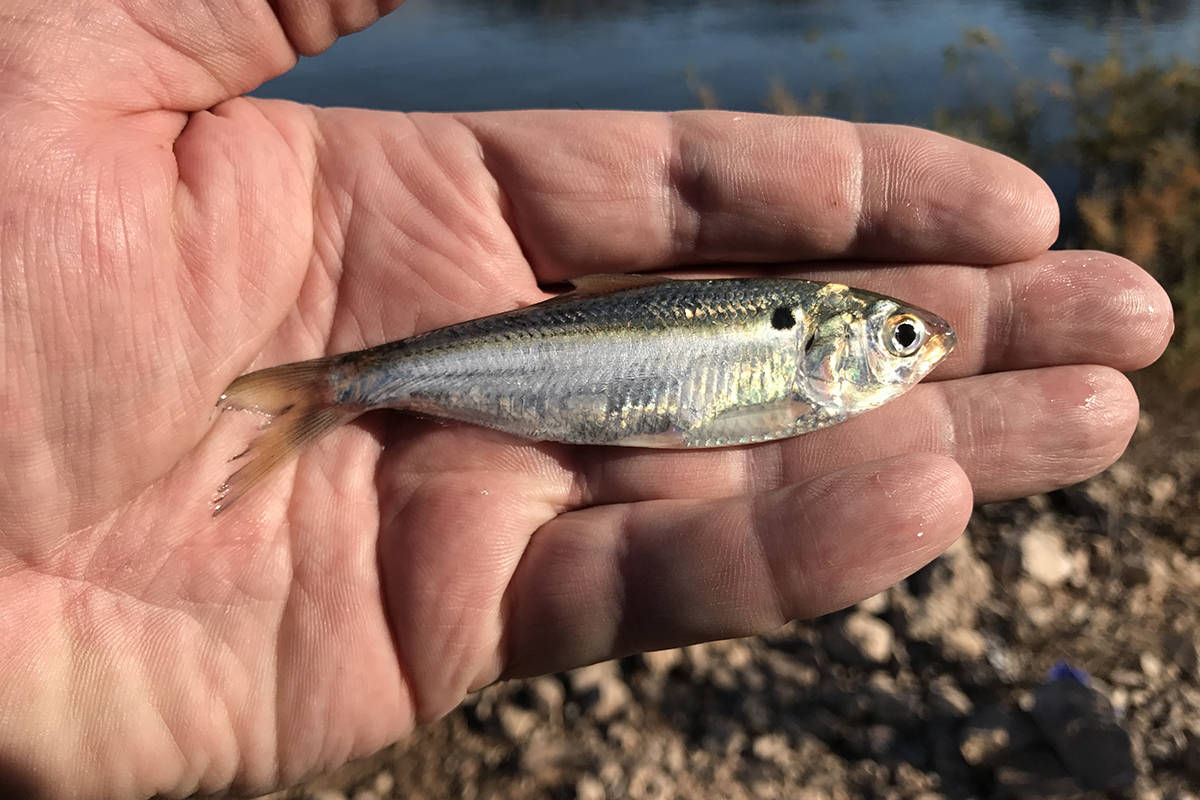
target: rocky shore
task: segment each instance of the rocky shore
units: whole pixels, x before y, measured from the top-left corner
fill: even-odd
[[[1191,423],[1143,414],[1138,436],[1123,460],[1099,477],[1059,492],[978,508],[965,537],[942,557],[905,582],[848,610],[762,636],[634,656],[557,675],[496,685],[473,696],[453,714],[387,751],[276,797],[363,800],[386,798],[794,798],[798,800],[1122,797],[1170,800],[1200,799],[1200,556],[1200,434]]]

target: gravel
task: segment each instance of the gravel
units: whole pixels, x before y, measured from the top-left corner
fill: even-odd
[[[962,541],[912,578],[851,609],[757,637],[644,654],[552,676],[491,686],[469,697],[462,708],[390,749],[276,797],[463,798],[799,798],[803,800],[977,798],[1129,797],[1139,800],[1200,800],[1200,504],[1200,439],[1195,424],[1176,413],[1144,418],[1128,455],[1108,472],[1083,484],[1029,499],[979,507]]]

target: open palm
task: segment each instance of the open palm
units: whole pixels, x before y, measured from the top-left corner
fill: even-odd
[[[743,115],[538,112],[452,116],[326,110],[236,97],[373,17],[378,3],[189,2],[156,6],[89,0],[55,6],[22,0],[1,24],[0,278],[3,290],[0,420],[0,787],[67,796],[125,796],[278,785],[381,747],[498,677],[561,669],[629,651],[760,631],[792,618],[832,610],[875,592],[927,562],[962,532],[972,501],[1031,493],[1076,481],[1105,467],[1123,450],[1136,418],[1136,399],[1120,371],[1152,362],[1170,334],[1170,307],[1159,287],[1131,263],[1100,253],[1045,253],[1058,221],[1052,197],[1034,175],[997,155],[919,130]],[[663,452],[537,444],[466,426],[378,413],[327,438],[215,520],[208,501],[257,421],[212,410],[224,385],[247,369],[359,348],[545,298],[539,287],[577,274],[765,261],[893,294],[947,316],[959,331],[959,349],[930,382],[894,404],[839,427],[781,443],[717,451]]]

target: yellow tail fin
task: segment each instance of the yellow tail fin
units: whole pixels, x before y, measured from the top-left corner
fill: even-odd
[[[249,458],[247,462],[227,478],[213,496],[213,517],[224,511],[262,480],[276,467],[292,458],[302,449],[333,429],[357,416],[364,409],[335,405],[329,378],[330,368],[335,359],[331,357],[267,368],[239,377],[223,393],[217,406],[223,409],[250,410],[267,415],[270,419],[263,431],[252,441],[247,449],[232,459]]]

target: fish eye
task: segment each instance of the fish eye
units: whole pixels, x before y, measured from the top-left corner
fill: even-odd
[[[896,356],[905,357],[915,354],[927,340],[927,331],[922,321],[915,316],[904,314],[895,316],[889,319],[884,329],[884,342],[889,352]]]

